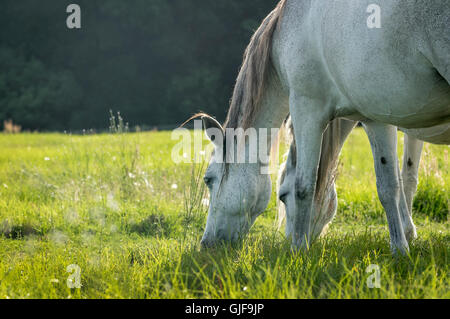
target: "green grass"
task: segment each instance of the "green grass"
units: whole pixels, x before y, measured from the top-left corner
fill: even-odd
[[[367,139],[363,131],[359,129],[354,131],[343,149],[338,181],[339,206],[337,216],[326,236],[315,243],[307,254],[292,254],[289,245],[275,226],[276,204],[274,195],[267,210],[257,221],[244,243],[231,247],[227,246],[200,252],[199,244],[206,218],[206,208],[202,204],[204,190],[199,182],[202,166],[174,165],[170,156],[175,141],[171,141],[169,132],[75,136],[59,134],[0,135],[0,298],[450,298],[448,205],[450,189],[448,165],[448,147],[426,145],[420,172],[420,184],[414,207],[414,219],[418,229],[418,239],[411,244],[411,255],[407,258],[391,257],[385,214],[377,198],[372,157]],[[82,289],[70,289],[65,285],[70,273],[65,270],[72,264],[80,266]],[[379,265],[381,274],[380,289],[368,289],[366,268],[372,264]]]

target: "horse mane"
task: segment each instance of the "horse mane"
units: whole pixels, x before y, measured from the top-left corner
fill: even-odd
[[[252,124],[259,108],[272,66],[271,59],[271,47],[273,35],[278,25],[285,6],[286,0],[281,0],[276,7],[264,20],[252,37],[250,42],[245,51],[242,65],[236,81],[226,121],[224,125],[225,128],[236,128],[241,127],[245,129],[249,128]]]

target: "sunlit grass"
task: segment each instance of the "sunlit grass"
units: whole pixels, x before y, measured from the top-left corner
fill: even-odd
[[[386,218],[377,197],[373,163],[367,136],[358,128],[350,137],[342,153],[338,181],[339,210],[327,235],[312,246],[308,254],[292,255],[289,245],[275,226],[276,204],[274,195],[267,210],[257,222],[243,244],[200,252],[199,243],[206,218],[206,198],[199,173],[205,165],[174,164],[171,159],[172,146],[178,141],[171,141],[169,132],[113,134],[74,136],[63,134],[38,134],[0,135],[0,298],[356,298],[450,298],[448,205],[450,189],[447,146],[426,145],[420,171],[420,184],[414,207],[414,218],[420,237],[412,243],[410,258],[398,259],[390,255]],[[81,267],[82,289],[68,289],[66,282],[70,274],[65,270],[71,263]],[[381,273],[380,289],[368,289],[366,268],[372,264],[379,265]]]

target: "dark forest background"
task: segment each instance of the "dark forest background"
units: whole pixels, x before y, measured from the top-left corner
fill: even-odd
[[[25,130],[54,131],[59,130],[103,129],[108,127],[109,110],[120,111],[130,126],[161,127],[179,124],[195,112],[201,110],[214,114],[221,122],[225,118],[235,79],[242,61],[242,56],[251,36],[262,20],[275,6],[278,0],[71,0],[0,0],[0,127],[4,120],[11,119]],[[66,25],[66,8],[71,2],[80,5],[82,29],[68,29]]]

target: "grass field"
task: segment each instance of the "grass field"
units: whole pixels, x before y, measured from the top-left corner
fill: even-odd
[[[205,223],[207,209],[202,202],[204,189],[199,172],[202,168],[186,164],[176,165],[171,161],[172,142],[169,132],[159,132],[74,136],[62,134],[38,134],[0,135],[0,298],[450,298],[449,256],[450,230],[448,219],[450,184],[448,165],[448,147],[426,145],[422,159],[419,188],[414,205],[414,217],[419,237],[412,244],[409,258],[393,258],[390,253],[386,218],[377,197],[372,157],[366,136],[361,129],[355,129],[342,152],[338,181],[339,206],[337,216],[326,236],[315,243],[307,254],[294,255],[275,224],[276,204],[274,195],[268,208],[257,221],[243,244],[206,251],[200,250],[199,243]],[[368,288],[367,281],[372,274],[365,271],[370,264],[378,265],[380,270],[380,288]],[[71,289],[66,282],[76,276],[78,270],[82,287]]]

